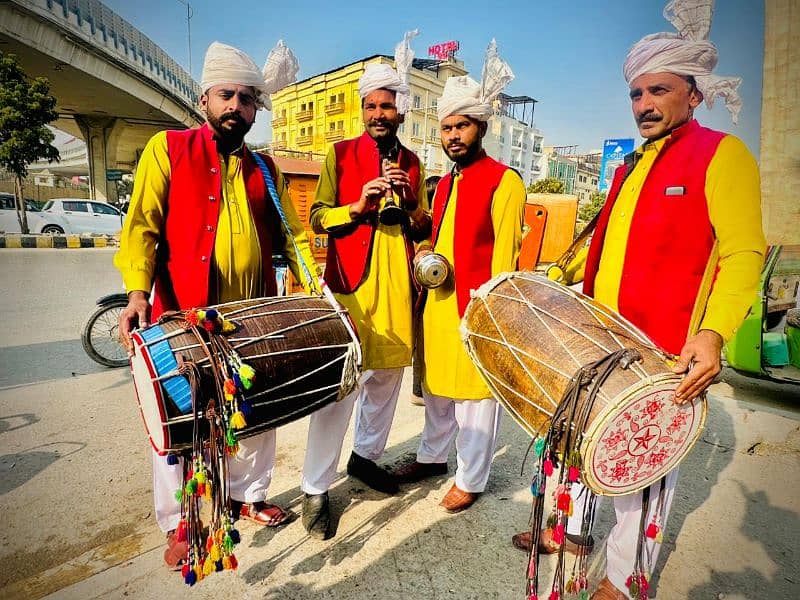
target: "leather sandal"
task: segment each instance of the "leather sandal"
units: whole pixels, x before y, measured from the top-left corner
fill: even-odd
[[[243,503],[239,510],[239,518],[248,520],[263,526],[272,527],[276,527],[293,521],[298,516],[289,509],[284,509],[279,506],[263,502]]]
[[[164,560],[167,567],[174,571],[180,571],[186,560],[188,555],[188,543],[185,541],[181,542],[177,540],[174,529],[167,533],[167,547],[164,552]]]

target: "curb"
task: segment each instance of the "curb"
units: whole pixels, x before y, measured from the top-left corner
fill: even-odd
[[[114,236],[101,235],[97,236],[75,235],[44,235],[0,234],[0,248],[12,249],[47,248],[101,248],[118,246],[118,239]]]

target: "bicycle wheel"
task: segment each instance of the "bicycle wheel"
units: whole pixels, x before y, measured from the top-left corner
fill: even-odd
[[[119,340],[119,318],[120,314],[127,304],[127,299],[99,306],[89,317],[82,330],[81,339],[84,350],[91,359],[102,365],[110,367],[120,367],[128,365],[129,361],[126,349]]]

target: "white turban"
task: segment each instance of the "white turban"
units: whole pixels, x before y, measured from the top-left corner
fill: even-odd
[[[514,75],[509,66],[499,56],[494,38],[488,47],[485,61],[482,72],[482,80],[480,84],[468,76],[449,77],[445,84],[442,97],[437,102],[437,115],[440,122],[451,115],[463,115],[481,121],[488,121],[493,113],[492,103],[508,83],[514,79]]]
[[[671,0],[664,9],[664,17],[677,28],[677,33],[662,32],[645,36],[630,49],[623,67],[623,74],[627,83],[646,73],[667,72],[682,76],[692,76],[708,107],[712,108],[716,95],[722,96],[731,115],[733,122],[737,123],[742,104],[737,89],[741,82],[740,77],[722,77],[711,74],[718,61],[717,49],[708,39],[713,13],[714,0]]]
[[[395,103],[399,114],[405,114],[410,107],[410,88],[408,84],[408,75],[413,61],[414,53],[410,47],[410,41],[418,35],[419,31],[415,29],[406,33],[403,40],[395,46],[395,58],[396,70],[386,64],[380,63],[372,63],[367,66],[359,81],[359,95],[362,100],[371,93],[380,89],[386,89],[395,92]]]
[[[206,53],[201,80],[201,87],[204,93],[214,86],[227,83],[253,87],[257,94],[257,103],[259,107],[271,110],[269,95],[293,81],[298,71],[297,60],[289,49],[280,40],[270,54],[262,72],[247,54],[231,46],[214,41],[209,47]]]

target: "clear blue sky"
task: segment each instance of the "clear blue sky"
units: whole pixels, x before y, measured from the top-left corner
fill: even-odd
[[[438,2],[412,0],[390,3],[304,1],[268,2],[261,0],[234,0],[227,2],[191,1],[192,74],[199,82],[205,50],[216,39],[243,49],[261,66],[275,42],[282,37],[299,58],[301,79],[377,53],[391,54],[405,31],[417,27],[421,35],[412,42],[417,56],[425,58],[429,44],[458,39],[461,49],[457,54],[478,80],[486,46],[492,37],[496,37],[501,55],[508,61],[517,76],[505,92],[536,97],[535,124],[545,134],[545,145],[579,145],[582,151],[599,149],[604,138],[637,137],[620,68],[629,47],[645,34],[674,29],[661,15],[667,0],[553,0],[524,0],[489,2],[442,0]],[[718,47],[720,59],[715,74],[741,76],[744,80],[740,90],[744,105],[738,126],[733,126],[721,101],[709,112],[703,105],[695,114],[703,124],[739,135],[754,153],[758,155],[763,51],[763,2],[759,0],[718,0],[710,37]],[[188,65],[186,7],[179,0],[104,0],[109,7],[137,27],[187,69]],[[268,140],[269,114],[261,112],[248,140]]]

